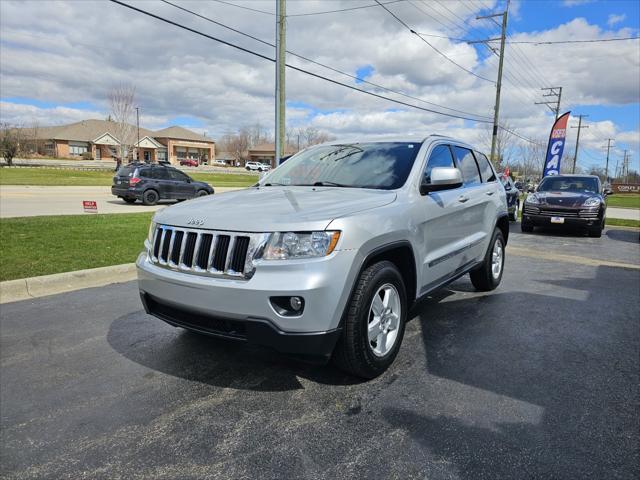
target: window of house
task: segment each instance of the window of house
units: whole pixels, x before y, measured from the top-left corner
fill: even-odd
[[[481,174],[483,182],[492,182],[496,180],[495,172],[493,170],[487,157],[483,154],[478,152],[474,152]]]
[[[49,152],[53,152],[55,149],[55,144],[52,142],[45,142],[44,147],[45,150]]]
[[[432,151],[427,164],[424,174],[425,179],[426,183],[430,183],[431,179],[431,172],[434,167],[454,167],[453,157],[452,156],[451,151],[448,145],[437,145]]]
[[[464,186],[469,186],[481,184],[481,179],[478,167],[474,158],[472,151],[466,148],[455,146],[453,148],[454,154],[461,170]]]
[[[82,154],[87,152],[89,148],[85,145],[70,145],[69,148],[70,155],[82,155]]]

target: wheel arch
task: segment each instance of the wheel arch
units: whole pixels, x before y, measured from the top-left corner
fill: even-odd
[[[506,215],[502,215],[497,219],[496,224],[496,228],[500,229],[504,239],[505,245],[508,243],[509,231],[509,219],[508,214]]]
[[[359,270],[352,288],[352,292],[362,272],[367,268],[377,262],[386,260],[392,262],[398,269],[402,277],[405,284],[407,300],[410,305],[415,301],[417,290],[417,274],[415,256],[413,249],[409,241],[397,241],[377,247],[367,254]]]

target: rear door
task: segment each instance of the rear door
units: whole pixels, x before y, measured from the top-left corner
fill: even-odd
[[[481,173],[485,203],[483,213],[483,223],[482,228],[484,232],[487,232],[487,237],[479,254],[484,254],[488,247],[488,243],[495,227],[498,215],[501,211],[507,213],[503,195],[501,185],[498,178],[487,157],[483,154],[478,152],[474,152]],[[518,201],[519,195],[514,183],[509,176],[507,178],[512,191],[506,195],[511,195],[510,205],[515,205]]]
[[[454,145],[452,148],[456,162],[462,173],[463,187],[459,201],[463,203],[462,218],[462,233],[464,237],[463,247],[465,250],[464,259],[469,261],[478,257],[483,251],[486,236],[485,221],[486,211],[490,196],[486,192],[478,166],[472,151],[465,147]]]
[[[167,168],[163,167],[152,167],[153,188],[157,190],[161,199],[171,199],[176,198],[175,194],[174,181]]]

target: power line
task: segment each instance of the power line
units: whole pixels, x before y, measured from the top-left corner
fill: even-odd
[[[242,5],[235,4],[224,0],[209,0],[211,1],[242,9],[272,16],[275,16],[275,13],[263,10],[253,8]]]
[[[455,65],[459,68],[474,76],[478,78],[489,82],[495,84],[494,81],[487,78],[479,75],[467,69],[456,62],[450,58],[445,54],[435,47],[432,44],[422,37],[414,30],[378,0],[375,1],[396,20],[413,34],[415,35],[435,51],[450,62]]]
[[[513,44],[525,44],[542,45],[561,44],[584,43],[592,43],[609,42],[616,41],[635,40],[640,39],[640,36],[634,36],[632,37],[623,37],[604,39],[590,39],[572,40],[550,41],[512,41],[508,43]]]
[[[490,119],[490,117],[460,110],[448,107],[413,96],[384,86],[367,80],[356,75],[351,74],[291,51],[287,49],[287,53],[308,62],[325,68],[353,79],[359,82],[367,84],[383,90],[392,93],[424,103],[433,106],[463,114],[481,118]],[[275,48],[274,44],[229,26],[213,19],[205,16],[179,5],[175,4],[168,0],[160,0],[163,2],[185,12],[246,37],[270,47]]]
[[[491,120],[480,120],[460,115],[446,113],[422,107],[395,99],[356,87],[292,65],[286,64],[287,67],[293,70],[334,84],[378,98],[402,105],[431,113],[449,117],[481,123],[491,123]],[[171,20],[131,5],[125,3],[119,0],[109,0],[112,2],[140,13],[206,38],[228,46],[271,62],[275,62],[275,59],[227,41],[218,38]]]
[[[366,5],[359,6],[333,10],[327,11],[314,12],[295,14],[290,14],[286,17],[296,17],[311,16],[327,14],[356,10],[369,8],[374,7],[378,7],[378,4],[370,4]],[[392,0],[384,3],[385,5],[403,2],[408,0]]]

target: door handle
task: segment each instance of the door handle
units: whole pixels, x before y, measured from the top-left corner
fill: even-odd
[[[495,192],[493,191],[484,192],[487,194],[485,195],[492,196]]]
[[[470,199],[464,195],[460,195],[458,198],[458,201],[461,203],[467,202]]]

